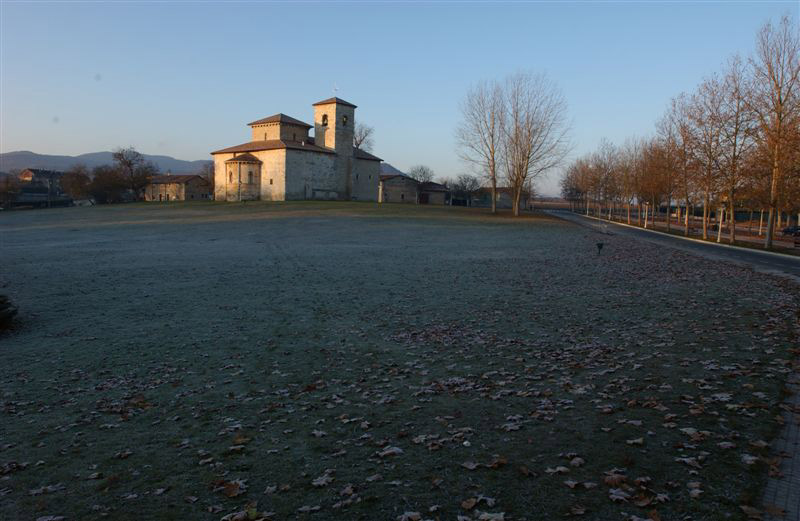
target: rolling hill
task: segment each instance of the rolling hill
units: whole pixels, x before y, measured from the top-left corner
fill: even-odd
[[[0,171],[9,172],[16,169],[37,168],[60,171],[65,171],[75,164],[82,163],[91,168],[105,164],[113,164],[112,152],[108,151],[82,154],[77,156],[39,154],[31,151],[14,151],[0,154]],[[183,173],[190,173],[199,172],[204,165],[211,161],[205,160],[185,161],[168,156],[143,154],[146,161],[150,161],[157,165],[162,172]]]

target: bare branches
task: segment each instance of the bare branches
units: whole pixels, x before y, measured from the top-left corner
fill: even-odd
[[[432,169],[424,165],[417,165],[412,167],[408,170],[407,175],[412,178],[421,183],[425,182],[429,182],[433,181],[434,173]]]
[[[506,177],[513,192],[513,209],[515,215],[519,215],[521,194],[535,179],[557,166],[561,164],[569,149],[567,134],[568,128],[566,123],[567,107],[564,97],[557,85],[542,74],[519,73],[508,78],[504,87],[504,103],[505,113],[502,137],[503,153]]]
[[[786,166],[787,140],[797,126],[800,118],[800,41],[796,25],[787,17],[783,17],[776,28],[770,23],[765,24],[759,32],[757,38],[756,53],[749,61],[752,72],[752,81],[748,101],[750,108],[756,116],[760,129],[758,136],[762,146],[769,152],[771,163],[769,202],[769,213],[765,245],[766,249],[772,247],[774,215],[778,207],[779,189]]]
[[[354,130],[353,143],[355,149],[369,152],[373,149],[374,143],[373,136],[374,132],[374,128],[370,126],[361,123],[357,123]]]
[[[463,159],[475,166],[479,173],[487,178],[492,190],[492,213],[496,213],[496,190],[498,178],[498,166],[501,162],[504,120],[505,112],[502,86],[496,82],[482,82],[470,89],[461,104],[462,121],[456,132],[456,138],[460,148],[460,154]]]

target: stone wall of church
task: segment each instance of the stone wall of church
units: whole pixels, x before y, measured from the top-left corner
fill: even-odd
[[[337,174],[335,166],[335,155],[331,154],[287,149],[285,167],[285,200],[324,199],[345,199],[346,180]]]
[[[270,150],[260,151],[252,153],[262,161],[261,195],[260,196],[261,200],[272,201],[281,201],[285,200],[286,149]]]
[[[214,176],[213,199],[219,201],[223,201],[227,200],[227,192],[226,179],[228,175],[225,162],[235,156],[232,152],[225,154],[216,154],[212,156],[214,163]]]
[[[251,141],[273,140],[298,141],[303,141],[308,139],[308,128],[303,126],[275,123],[266,123],[251,126]]]
[[[274,140],[280,139],[280,125],[277,123],[265,123],[263,124],[255,125],[251,126],[251,141]]]
[[[280,139],[286,141],[306,141],[308,138],[308,128],[302,126],[288,125],[281,125],[280,132]]]
[[[228,201],[239,201],[258,200],[260,196],[261,164],[253,163],[244,163],[237,162],[226,164],[227,171],[225,177],[226,185],[226,197]]]
[[[378,201],[378,196],[380,177],[380,162],[361,159],[354,159],[354,174],[352,186],[352,198],[361,201]]]

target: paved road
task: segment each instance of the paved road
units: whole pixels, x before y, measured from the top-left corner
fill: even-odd
[[[594,229],[600,232],[633,237],[718,260],[726,261],[750,267],[757,271],[791,277],[800,283],[800,257],[796,258],[775,255],[760,251],[729,247],[706,243],[687,240],[657,232],[624,226],[611,222],[598,220],[570,212],[562,211],[545,211],[550,215]]]

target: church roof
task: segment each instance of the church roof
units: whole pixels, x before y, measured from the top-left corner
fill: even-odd
[[[259,124],[274,123],[280,123],[293,125],[306,127],[307,128],[311,128],[311,125],[299,120],[286,115],[282,113],[278,113],[269,117],[254,121],[248,124],[248,126],[251,126]]]
[[[358,159],[370,160],[375,161],[383,161],[382,159],[367,152],[363,150],[359,149],[354,149],[355,153],[355,157]]]
[[[246,152],[281,149],[292,149],[306,151],[335,154],[335,151],[327,148],[317,146],[308,140],[304,143],[296,141],[274,140],[262,140],[260,141],[253,141],[230,147],[212,152],[211,154]]]
[[[357,106],[342,99],[337,97],[332,97],[315,103],[311,106],[316,106],[330,104],[338,104],[352,107],[357,109]]]
[[[243,153],[245,154],[240,154],[226,161],[226,163],[231,162],[237,162],[258,163],[262,163],[259,159],[251,154],[247,153]]]

